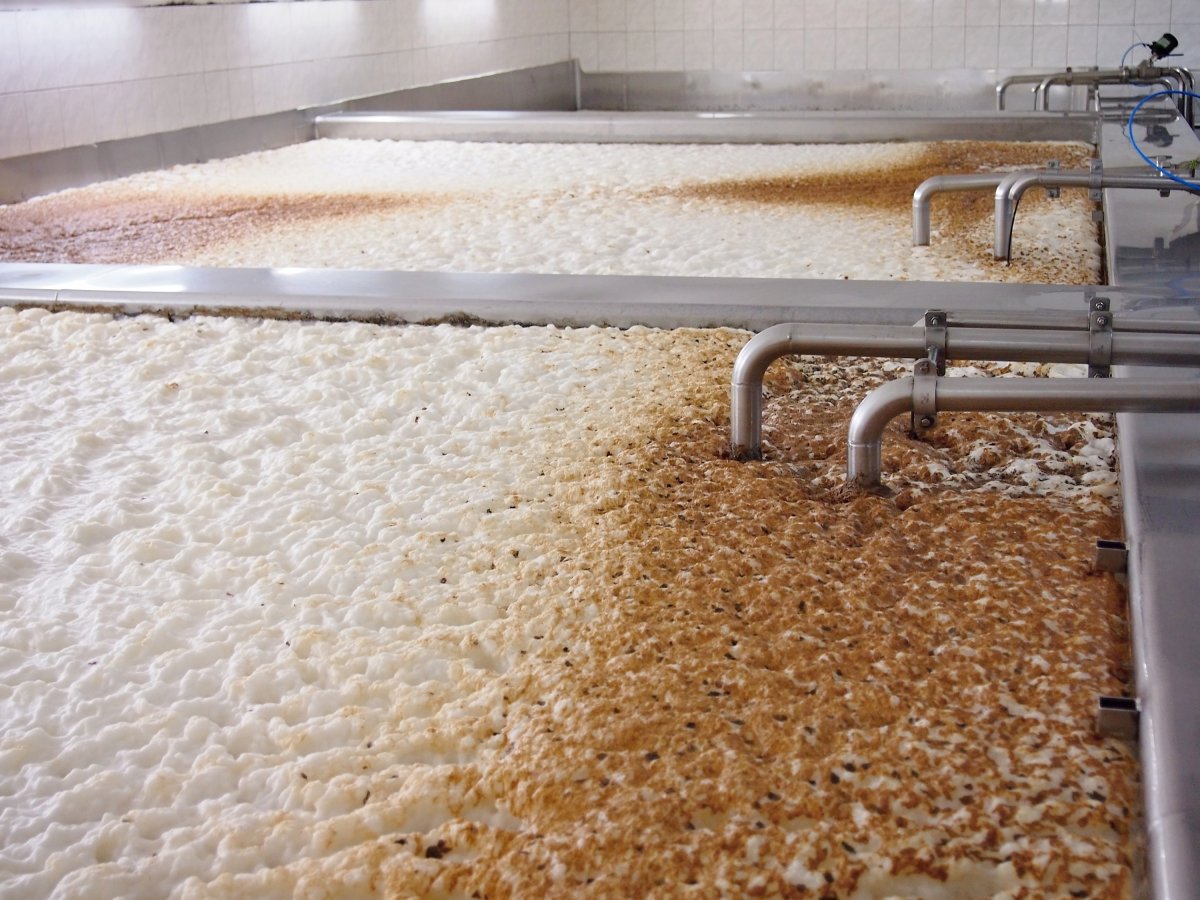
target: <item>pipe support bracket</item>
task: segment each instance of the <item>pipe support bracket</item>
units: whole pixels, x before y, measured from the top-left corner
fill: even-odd
[[[947,330],[949,318],[947,312],[940,310],[927,310],[924,317],[925,342],[928,358],[935,365],[937,374],[944,375],[946,371]]]
[[[937,425],[937,398],[938,370],[931,359],[923,359],[915,361],[914,366],[912,401],[912,432],[919,437]]]
[[[1111,376],[1113,334],[1113,314],[1106,310],[1101,311],[1093,310],[1089,312],[1089,357],[1088,378],[1106,378]]]

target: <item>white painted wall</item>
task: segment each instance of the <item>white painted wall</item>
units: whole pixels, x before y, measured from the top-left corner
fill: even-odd
[[[60,4],[26,0],[34,9],[13,9],[14,3],[0,4],[0,158],[281,111],[473,75],[561,61],[569,57],[567,0],[338,0],[145,7],[116,2]]]
[[[1070,65],[1119,65],[1122,54],[1134,41],[1152,42],[1168,29],[1180,39],[1187,64],[1200,63],[1200,0],[569,0],[571,51],[586,71],[706,70],[725,71],[780,70],[784,71],[982,68],[1041,68],[1052,70]],[[1131,53],[1131,63],[1145,57]]]

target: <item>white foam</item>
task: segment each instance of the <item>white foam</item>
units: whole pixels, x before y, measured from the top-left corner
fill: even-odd
[[[0,311],[1,484],[0,579],[0,895],[161,896],[187,884],[321,854],[320,834],[351,842],[365,833],[428,829],[454,807],[470,818],[504,820],[505,813],[448,779],[494,745],[503,724],[505,672],[567,617],[571,587],[556,584],[558,563],[577,540],[555,512],[556,495],[585,483],[595,445],[580,438],[626,399],[628,383],[613,360],[618,333],[597,330],[408,328],[199,319],[184,323]]]

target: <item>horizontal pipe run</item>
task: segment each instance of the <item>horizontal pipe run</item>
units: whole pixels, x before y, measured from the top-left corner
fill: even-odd
[[[735,361],[731,386],[731,456],[737,460],[761,459],[763,382],[766,370],[774,361],[788,355],[853,356],[916,359],[929,354],[923,330],[909,326],[812,325],[786,322],[766,329],[747,342]],[[1091,334],[1082,330],[948,327],[946,334],[946,355],[948,359],[1080,364],[1089,363],[1092,350]],[[1126,332],[1116,332],[1112,334],[1110,364],[1159,366],[1200,365],[1200,335]]]
[[[947,326],[969,328],[1014,328],[1080,330],[1089,330],[1089,315],[1046,310],[1033,313],[970,311],[947,312]],[[1200,334],[1200,319],[1186,320],[1151,319],[1123,314],[1114,314],[1111,323],[1112,331],[1173,334]]]
[[[997,110],[1002,111],[1006,109],[1005,95],[1010,87],[1017,84],[1026,84],[1037,85],[1045,78],[1046,74],[1025,74],[1023,75],[1015,75],[1007,77],[997,84],[996,90]]]
[[[1135,189],[1200,193],[1195,189],[1157,174],[1115,174],[1078,170],[1059,171],[1036,170],[1012,172],[996,188],[994,203],[994,258],[1008,260],[1011,255],[1012,234],[1017,206],[1024,193],[1034,186],[1097,189]]]
[[[1100,379],[944,378],[934,378],[935,411],[1036,412],[1144,412],[1171,413],[1200,411],[1200,381],[1157,381]],[[912,410],[917,379],[907,377],[892,381],[873,391],[860,403],[850,421],[848,439],[847,481],[852,485],[868,490],[881,485],[881,449],[883,432],[888,423],[898,415]]]
[[[1182,90],[1188,79],[1175,68],[1152,66],[1144,64],[1136,67],[1123,67],[1112,69],[1091,69],[1080,71],[1070,69],[1045,75],[1035,89],[1035,110],[1042,111],[1048,110],[1048,96],[1049,88],[1057,84],[1070,86],[1079,85],[1154,85],[1167,83],[1171,78]]]
[[[932,198],[935,193],[988,189],[995,189],[1006,176],[1004,173],[980,173],[976,174],[948,175],[934,176],[923,181],[915,190],[913,196],[913,246],[927,246],[930,242],[930,209]]]
[[[1173,80],[1167,76],[1149,77],[1110,78],[1086,79],[1071,79],[1064,75],[1056,75],[1046,78],[1035,90],[1035,100],[1034,105],[1036,111],[1049,111],[1049,90],[1055,85],[1063,85],[1067,86],[1082,85],[1096,86],[1103,85],[1134,85],[1144,87],[1153,87],[1165,90],[1178,90],[1183,81],[1179,79]]]

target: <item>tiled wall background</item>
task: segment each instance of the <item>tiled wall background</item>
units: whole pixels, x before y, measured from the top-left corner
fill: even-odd
[[[937,69],[968,67],[1013,69],[1120,64],[1122,54],[1135,41],[1151,42],[1169,29],[1180,39],[1185,61],[1200,60],[1200,0],[570,0],[571,52],[587,71],[695,70],[740,71],[771,70],[775,71]],[[1133,53],[1128,60],[1136,63],[1146,55]]]
[[[693,70],[766,70],[1013,69],[1116,64],[1133,41],[1152,41],[1168,29],[1180,38],[1186,64],[1200,62],[1200,0],[333,0],[146,6],[164,0],[0,0],[0,158],[263,114],[479,74],[578,58],[586,71]]]
[[[569,59],[568,0],[337,0],[144,7],[118,2],[47,3],[45,8],[6,10],[0,2],[0,158],[281,111],[489,72]]]

